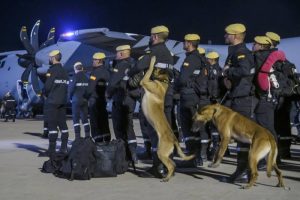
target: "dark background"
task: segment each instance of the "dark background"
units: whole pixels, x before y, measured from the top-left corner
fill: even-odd
[[[201,37],[201,43],[207,44],[208,40],[212,40],[212,44],[224,44],[224,27],[229,24],[238,22],[243,23],[247,26],[247,42],[251,42],[255,35],[261,35],[268,31],[273,31],[281,35],[282,38],[300,36],[300,1],[294,0],[275,0],[271,1],[225,0],[221,1],[213,0],[184,0],[180,1],[158,0],[150,0],[146,1],[140,0],[83,0],[74,1],[68,0],[64,1],[48,0],[6,0],[0,2],[0,17],[1,23],[0,52],[11,50],[23,49],[19,39],[19,32],[22,25],[26,25],[30,31],[36,20],[41,19],[40,34],[40,42],[44,41],[50,28],[55,27],[58,35],[67,31],[80,29],[106,27],[114,31],[137,33],[148,35],[152,26],[164,24],[170,28],[170,39],[182,40],[186,33],[198,33]]]

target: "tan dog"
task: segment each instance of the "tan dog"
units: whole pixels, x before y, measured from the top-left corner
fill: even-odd
[[[168,171],[167,176],[162,180],[166,182],[169,180],[173,174],[175,169],[175,164],[172,159],[169,158],[170,154],[173,153],[174,148],[174,144],[180,157],[184,160],[188,160],[192,159],[195,155],[186,156],[181,149],[179,143],[172,130],[168,122],[164,112],[164,102],[165,96],[168,86],[168,74],[164,73],[159,69],[154,69],[156,58],[152,56],[150,65],[148,70],[143,78],[139,84],[144,88],[145,92],[142,101],[142,108],[144,113],[147,120],[152,126],[158,134],[158,149],[157,153],[159,158],[166,167]],[[149,80],[154,70],[154,72],[155,80]]]
[[[251,172],[250,183],[243,188],[249,188],[253,186],[258,176],[257,167],[257,163],[269,153],[268,157],[267,166],[267,176],[270,177],[273,167],[278,177],[278,187],[284,187],[281,171],[277,168],[276,159],[278,151],[275,139],[271,132],[256,123],[255,122],[228,108],[219,104],[215,104],[206,106],[199,110],[194,116],[193,131],[197,131],[201,125],[200,122],[205,123],[212,120],[212,121],[217,128],[219,132],[221,140],[220,147],[217,152],[212,162],[208,167],[218,167],[223,157],[230,139],[233,138],[238,141],[243,142],[250,143],[251,147],[249,153],[249,165]]]

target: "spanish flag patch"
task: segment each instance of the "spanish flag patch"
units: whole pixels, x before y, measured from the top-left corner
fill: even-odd
[[[189,65],[189,63],[185,62],[184,61],[183,66],[188,67]]]
[[[46,73],[46,77],[50,77],[51,75],[51,73]]]
[[[94,76],[90,76],[90,79],[95,81],[96,79],[96,77]]]
[[[241,59],[245,58],[245,55],[240,55],[236,58]]]

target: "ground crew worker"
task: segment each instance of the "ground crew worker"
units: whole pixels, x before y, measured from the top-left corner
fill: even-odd
[[[15,122],[16,110],[15,112],[16,107],[16,103],[15,99],[11,94],[10,92],[7,92],[4,97],[3,99],[4,109],[5,113],[4,111],[5,122],[8,122],[8,119],[12,119],[13,122]]]
[[[253,118],[253,109],[254,111],[256,101],[253,95],[254,93],[253,81],[252,81],[255,70],[253,56],[250,50],[248,50],[244,42],[244,40],[246,33],[246,27],[242,24],[231,24],[225,28],[225,42],[230,45],[228,49],[228,54],[227,58],[225,62],[224,73],[230,83],[231,87],[229,90],[229,97],[231,100],[231,108],[235,111],[249,118]],[[248,162],[249,144],[246,144],[238,142],[237,145],[237,167],[235,171],[229,178],[224,180],[230,182],[248,182],[249,178],[248,173]]]
[[[282,97],[279,97],[277,106],[275,110],[275,129],[278,136],[278,162],[281,162],[280,158],[291,158],[290,148],[292,139],[290,124],[290,113],[292,105],[292,101],[296,100],[298,100],[293,97],[286,97],[280,96]],[[280,39],[281,39],[279,35],[273,32],[267,32],[266,35],[272,42],[271,48],[277,50],[276,46],[280,44]]]
[[[134,59],[130,57],[131,49],[129,45],[121,45],[116,48],[116,60],[115,64],[111,70],[110,80],[109,81],[107,91],[107,96],[113,100],[112,105],[112,119],[114,132],[117,139],[121,139],[127,143],[131,155],[126,155],[136,163],[138,162],[136,152],[137,143],[133,125],[133,117],[136,101],[130,94],[130,88],[125,87],[128,79],[124,78],[126,75],[126,71],[130,70],[134,63]]]
[[[93,69],[90,75],[89,86],[89,94],[91,94],[88,104],[89,104],[90,121],[91,131],[92,136],[96,142],[109,141],[111,140],[111,136],[109,128],[108,115],[106,108],[107,104],[105,94],[106,90],[106,86],[109,79],[109,72],[104,66],[104,61],[105,57],[106,57],[104,53],[98,52],[93,55]]]
[[[74,69],[75,73],[70,82],[68,94],[68,98],[72,104],[72,112],[73,124],[75,135],[75,139],[79,139],[81,137],[80,118],[84,127],[85,137],[91,136],[90,135],[90,127],[88,119],[88,86],[89,80],[83,70],[83,66],[81,62],[76,62],[74,65]]]
[[[168,87],[165,98],[165,113],[168,121],[171,125],[172,116],[173,100],[173,63],[174,65],[173,57],[171,53],[168,49],[165,44],[169,34],[169,29],[165,26],[156,26],[151,29],[151,34],[149,44],[149,49],[143,57],[139,59],[135,67],[131,69],[128,73],[129,78],[134,76],[134,75],[144,71],[148,69],[150,65],[150,61],[152,56],[156,57],[155,67],[160,68],[166,71],[169,75],[169,80],[171,80]],[[152,130],[146,131],[148,132],[152,147],[153,165],[148,171],[155,176],[161,178],[164,176],[164,170],[162,164],[158,158],[157,153],[157,145],[158,139],[157,135],[152,127],[148,125]]]
[[[220,97],[219,80],[222,75],[222,70],[219,64],[219,55],[217,52],[213,51],[206,54],[206,58],[208,63],[208,92],[211,104],[212,103],[217,103]],[[209,151],[208,156],[208,160],[212,160],[216,152],[219,147],[219,143],[220,139],[219,134],[215,126],[211,123],[209,125],[209,130],[211,137],[212,147]]]
[[[204,125],[200,131],[196,133],[191,131],[192,125],[192,119],[200,103],[200,99],[196,92],[194,87],[196,83],[195,82],[196,77],[201,76],[207,74],[207,70],[205,69],[205,65],[202,61],[202,57],[199,53],[197,49],[200,41],[200,36],[197,34],[187,34],[184,38],[185,42],[183,47],[186,52],[186,57],[180,70],[179,78],[176,84],[177,87],[180,92],[180,114],[181,126],[184,139],[186,147],[187,154],[192,154],[197,153],[196,160],[196,165],[203,165],[203,160],[206,160],[206,152],[208,141],[208,135],[206,131]],[[209,99],[202,98],[201,106],[209,104]],[[202,96],[207,96],[207,92],[206,94],[202,94]]]
[[[67,144],[69,135],[67,126],[66,121],[66,110],[67,96],[69,79],[67,73],[60,63],[62,56],[59,50],[54,50],[49,53],[49,61],[50,65],[51,65],[46,74],[46,81],[44,87],[44,91],[46,99],[47,108],[46,111],[46,121],[48,122],[49,134],[48,136],[49,140],[48,154],[51,156],[55,152],[56,148],[56,142],[58,135],[58,127],[61,132],[61,143],[60,152],[67,152]]]

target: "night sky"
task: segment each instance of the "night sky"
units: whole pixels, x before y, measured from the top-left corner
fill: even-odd
[[[300,1],[294,0],[279,0],[267,1],[225,0],[221,1],[213,0],[184,0],[180,2],[165,0],[150,0],[146,1],[140,0],[104,0],[77,0],[62,0],[58,1],[54,0],[5,0],[0,3],[1,36],[0,39],[0,52],[11,50],[23,49],[19,37],[19,32],[22,25],[26,25],[29,29],[29,33],[36,20],[41,19],[40,34],[40,42],[44,41],[50,28],[55,27],[58,35],[64,32],[72,30],[92,28],[106,27],[114,31],[137,33],[148,35],[152,26],[164,24],[170,28],[170,39],[182,40],[186,33],[198,33],[201,37],[201,43],[206,44],[211,39],[213,44],[223,44],[224,29],[227,24],[241,22],[247,26],[247,41],[250,43],[255,35],[261,35],[268,31],[275,31],[283,37],[293,37],[300,36]]]

